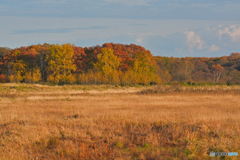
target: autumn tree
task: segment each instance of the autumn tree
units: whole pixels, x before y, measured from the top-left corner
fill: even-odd
[[[1,79],[0,81],[1,83],[1,81],[5,83],[6,81],[6,75],[5,75],[7,71],[6,72],[7,67],[6,69],[7,65],[7,60],[6,62],[7,57],[6,56],[11,53],[12,49],[5,47],[0,47],[0,73],[2,81]]]
[[[121,59],[114,55],[113,50],[109,48],[102,48],[102,51],[97,56],[98,61],[97,62],[95,65],[95,66],[101,73],[104,79],[103,81],[106,83],[110,83],[114,82],[115,83],[119,83],[118,69],[121,63]]]
[[[6,79],[7,81],[6,76],[7,75],[1,74],[0,74],[0,83],[6,83]]]
[[[222,56],[224,57],[221,57],[217,63],[221,65],[222,66],[223,66],[229,62],[229,59],[228,61],[227,56]]]
[[[9,78],[10,82],[16,82],[18,83],[23,81],[25,72],[26,72],[26,64],[21,60],[19,60],[13,63],[9,63],[8,68],[9,66]]]
[[[222,75],[224,68],[219,64],[215,65],[212,65],[211,69],[214,77],[214,81],[215,83],[219,82],[219,80]]]
[[[205,72],[201,70],[197,70],[199,71],[195,71],[192,76],[193,78],[192,77],[193,82],[212,82],[213,76],[213,74],[209,72]]]
[[[13,50],[7,47],[0,47],[0,57],[3,57],[10,53],[10,52]]]
[[[21,53],[19,50],[15,49],[13,50],[8,54],[4,57],[3,56],[2,67],[1,67],[4,71],[1,73],[5,72],[5,76],[6,75],[8,80],[9,80],[9,76],[12,74],[15,74],[13,70],[13,65],[16,61],[17,63],[18,57]]]
[[[193,69],[194,72],[202,71],[205,72],[210,72],[210,71],[207,64],[204,62],[198,59],[195,60],[195,65]]]
[[[157,75],[161,78],[163,83],[167,83],[171,81],[171,74],[167,71],[169,70],[162,71],[164,70],[158,69],[158,73],[157,71],[158,74]]]
[[[76,64],[76,73],[80,73],[85,71],[84,70],[86,67],[84,61],[85,63],[85,59],[86,55],[84,49],[85,48],[73,46],[74,56],[73,55],[74,61],[75,66]]]
[[[239,71],[235,69],[231,71],[229,75],[230,79],[231,77],[231,82],[233,82],[239,84],[240,84],[240,71]]]
[[[20,59],[26,64],[27,68],[27,70],[30,69],[28,70],[32,70],[32,69],[37,67],[38,63],[37,65],[37,60],[39,52],[34,48],[31,46],[27,47],[26,50],[20,52],[22,53],[17,57]]]
[[[229,57],[228,58],[229,60],[238,59],[240,58],[240,53],[236,52],[237,53],[231,53]]]
[[[85,47],[84,49],[85,55],[81,54],[83,55],[81,56],[84,60],[83,61],[83,66],[84,72],[88,72],[88,70],[90,70],[94,68],[94,65],[97,61],[97,56],[101,51],[101,47],[97,45],[98,46],[89,47]]]
[[[191,61],[186,58],[175,58],[175,60],[171,61],[171,68],[172,80],[175,81],[181,81],[179,82],[190,81],[192,78],[192,71],[194,67]]]
[[[132,66],[133,73],[132,77],[133,83],[139,83],[148,84],[151,82],[161,83],[161,81],[160,77],[157,76],[156,71],[156,63],[152,57],[151,53],[149,52],[144,52],[146,53],[139,52],[133,56],[133,68]]]
[[[40,81],[41,79],[41,73],[39,68],[35,68],[37,69],[33,69],[26,73],[24,78],[24,82],[29,83],[36,83]]]
[[[0,57],[0,74],[5,74],[4,71],[5,73],[5,68],[6,68],[4,64],[4,58],[2,57]]]
[[[48,81],[56,83],[56,84],[61,83],[71,83],[75,82],[75,79],[73,75],[72,76],[72,71],[75,71],[76,69],[76,64],[75,66],[73,57],[74,53],[72,46],[70,44],[66,44],[60,45],[56,44],[58,45],[52,45],[50,48],[50,52],[47,56],[46,54],[46,60],[48,65],[46,69],[48,73],[48,77],[47,79]]]
[[[126,71],[132,66],[130,66],[132,61],[132,57],[135,53],[134,52],[129,45],[118,44],[110,43],[104,43],[102,46],[102,48],[109,48],[113,50],[114,54],[115,55],[121,59],[121,63],[120,67],[122,71]]]

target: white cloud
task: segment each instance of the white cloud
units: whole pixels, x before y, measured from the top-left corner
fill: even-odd
[[[227,35],[227,36],[231,37],[232,41],[235,42],[240,42],[240,25],[233,25],[229,27],[225,27],[223,30],[219,30],[219,35],[220,39],[221,39],[223,35]]]
[[[203,49],[203,45],[205,42],[201,40],[200,36],[196,34],[196,33],[192,31],[187,31],[189,32],[185,32],[186,37],[187,39],[187,43],[189,47],[189,51],[192,52],[193,50],[193,48],[197,47],[198,50],[202,50]]]
[[[209,51],[219,51],[221,49],[219,47],[213,44],[213,46],[212,44],[209,48]]]
[[[143,41],[142,37],[140,37],[136,39],[136,42],[141,43]]]
[[[238,27],[236,27],[231,30],[229,34],[232,38],[233,42],[240,41],[240,26]]]
[[[153,1],[155,0],[104,0],[105,2],[116,3],[125,4],[123,5],[131,6],[148,5],[148,2]]]

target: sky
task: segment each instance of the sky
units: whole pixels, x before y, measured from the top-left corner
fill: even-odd
[[[183,57],[214,57],[227,56],[234,52],[240,52],[240,0],[10,0],[0,0],[0,46],[13,48],[35,44],[41,44],[45,43],[56,44],[70,43],[79,46],[86,47],[100,45],[107,43],[135,44],[140,45],[151,51],[154,56]]]

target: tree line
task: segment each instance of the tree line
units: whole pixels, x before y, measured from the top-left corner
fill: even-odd
[[[120,84],[125,85],[140,84],[161,83],[161,79],[157,74],[157,66],[153,56],[152,56],[151,52],[142,47],[133,44],[127,45],[108,43],[101,45],[103,46],[84,47],[79,47],[69,44],[48,44],[46,43],[42,45],[35,45],[17,48],[12,50],[7,48],[1,48],[0,67],[0,82],[21,82],[30,83],[49,82],[57,84],[71,84],[75,83],[82,84]]]
[[[156,61],[159,68],[159,75],[164,83],[174,81],[176,82],[189,83],[189,84],[194,83],[221,84],[240,84],[240,53],[231,53],[230,56],[214,57],[211,58],[207,57],[188,57],[182,58],[164,57],[156,56]]]
[[[110,43],[106,43],[101,46],[97,45],[92,47],[79,47],[69,44],[48,44],[46,43],[42,45],[34,45],[12,49],[4,47],[0,47],[0,83],[13,82],[18,83],[22,82],[29,83],[34,83],[47,82],[57,84],[116,84],[126,85],[139,84],[153,84],[179,82],[191,84],[194,83],[215,83],[240,84],[240,53],[233,53],[229,56],[209,58],[203,57],[193,57],[177,58],[171,57],[153,56],[150,51],[141,46],[133,44],[127,45]]]

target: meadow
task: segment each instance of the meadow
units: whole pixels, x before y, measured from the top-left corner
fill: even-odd
[[[236,152],[240,153],[240,130],[239,126],[240,118],[240,86],[172,86],[163,85],[143,87],[144,86],[127,87],[104,85],[95,85],[85,86],[75,85],[53,86],[35,84],[8,84],[0,84],[0,160],[35,159],[110,159],[126,160],[130,159],[155,160],[216,159],[239,159],[239,157],[209,157],[210,151],[221,152]]]

